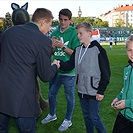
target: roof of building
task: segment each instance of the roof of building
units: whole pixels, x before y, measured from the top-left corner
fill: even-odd
[[[133,4],[131,5],[127,5],[129,4],[125,5],[120,5],[120,6],[108,11],[108,12],[105,13],[100,15],[100,16],[104,15],[105,16],[111,13],[112,12],[118,12],[125,11],[129,11],[133,10]]]
[[[117,12],[124,11],[129,11],[133,10],[133,5],[129,6],[131,5],[126,5],[124,6],[122,5],[114,10]]]
[[[0,20],[4,20],[4,17],[0,17]]]

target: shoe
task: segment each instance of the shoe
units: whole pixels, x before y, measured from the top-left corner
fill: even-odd
[[[71,120],[68,120],[66,118],[58,129],[60,132],[65,131],[69,128],[72,124]]]
[[[46,117],[40,122],[43,124],[44,124],[48,123],[57,119],[56,115],[54,114],[53,116],[49,114],[48,113],[47,117]]]

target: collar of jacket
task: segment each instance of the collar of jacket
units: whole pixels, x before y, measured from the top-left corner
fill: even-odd
[[[38,25],[36,25],[38,24],[32,21],[29,22],[32,23],[37,26],[40,31],[40,29]]]
[[[128,61],[129,65],[133,66],[133,62],[130,60]]]

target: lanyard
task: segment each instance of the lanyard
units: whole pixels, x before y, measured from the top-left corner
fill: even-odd
[[[86,53],[89,46],[89,45],[86,47],[84,52],[81,57],[81,53],[83,46],[83,44],[80,49],[80,51],[78,59],[78,66],[80,64],[85,54]]]

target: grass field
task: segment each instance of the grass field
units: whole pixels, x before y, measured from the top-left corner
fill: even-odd
[[[105,92],[105,96],[103,101],[101,101],[100,111],[100,115],[103,121],[107,131],[107,133],[111,133],[116,116],[118,112],[119,111],[114,110],[110,105],[112,101],[115,97],[120,91],[122,87],[123,69],[127,64],[127,58],[126,54],[125,45],[124,44],[120,44],[115,46],[113,44],[113,48],[114,49],[110,50],[109,45],[103,45],[107,52],[110,64],[111,72],[111,79],[107,89]],[[47,110],[43,111],[41,116],[37,119],[37,133],[59,133],[58,130],[58,128],[62,122],[64,118],[66,109],[66,101],[63,87],[62,87],[59,92],[58,95],[57,100],[58,98],[57,111],[57,115],[58,119],[56,121],[43,125],[41,124],[41,120],[45,117],[46,117],[49,111],[50,110]],[[81,109],[79,102],[79,99],[77,95],[77,89],[75,86],[75,101],[76,99],[75,107],[72,119],[73,124],[71,128],[70,128],[64,133],[86,133],[83,117]],[[42,94],[45,99],[47,98],[48,88],[48,83],[44,83],[40,82],[42,90]],[[10,133],[16,133],[18,132],[15,125],[14,126],[14,122],[11,123]]]

